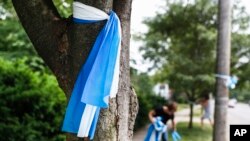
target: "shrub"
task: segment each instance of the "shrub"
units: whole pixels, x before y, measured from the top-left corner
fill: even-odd
[[[63,93],[59,87],[56,81],[55,77],[49,74],[36,72],[32,71],[24,62],[23,60],[12,62],[4,60],[0,58],[0,115],[0,140],[9,141],[17,140],[20,141],[32,141],[36,140],[43,141],[61,141],[65,140],[65,136],[60,133],[60,125],[62,122],[63,114],[65,109],[66,103],[66,99]]]

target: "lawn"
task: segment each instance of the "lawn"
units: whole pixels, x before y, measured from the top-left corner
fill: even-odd
[[[212,128],[211,126],[207,124],[206,126],[206,123],[202,129],[199,123],[194,123],[193,129],[189,129],[187,128],[188,124],[187,122],[181,122],[177,124],[177,130],[179,134],[180,134],[182,138],[181,141],[212,141]],[[169,141],[172,141],[171,137]]]

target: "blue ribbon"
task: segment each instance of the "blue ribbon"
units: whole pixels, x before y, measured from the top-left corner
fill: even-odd
[[[108,100],[110,93],[114,74],[114,70],[118,56],[117,56],[121,39],[120,35],[119,30],[120,23],[117,15],[111,10],[109,18],[103,28],[99,34],[85,63],[82,67],[79,73],[76,81],[67,107],[62,129],[62,131],[74,133],[79,133],[79,127],[81,122],[81,118],[85,109],[86,104],[98,107],[97,108],[88,133],[88,138],[93,139],[100,111],[100,108],[108,108]],[[100,20],[87,20],[83,19],[73,18],[73,21],[77,23],[84,24],[97,22]]]
[[[234,89],[235,88],[238,81],[238,77],[234,75],[233,76],[220,74],[217,74],[214,76],[224,79],[224,82],[225,86],[231,89]]]
[[[157,118],[153,118],[155,119],[154,123],[150,124],[149,129],[148,127],[148,131],[145,137],[144,141],[150,141],[150,139],[153,133],[155,133],[155,141],[160,141],[163,134],[163,138],[167,141],[168,139],[167,127],[163,122],[162,124],[161,117],[155,117]]]
[[[179,135],[177,131],[173,131],[172,133],[172,137],[173,141],[177,141],[181,140],[181,136]]]

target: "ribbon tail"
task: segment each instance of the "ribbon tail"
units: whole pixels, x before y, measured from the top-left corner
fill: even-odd
[[[100,110],[99,106],[96,110],[96,111],[93,122],[92,123],[89,134],[90,138],[90,140],[93,140],[96,128],[97,124],[100,111]]]
[[[85,88],[84,89],[82,95],[81,101],[89,104],[104,108],[108,107],[108,97],[110,96],[110,92],[113,79],[114,75],[116,61],[118,50],[119,40],[120,38],[118,34],[117,23],[117,17],[115,13],[111,13],[110,18],[106,24],[106,25],[103,31],[98,36],[97,41],[100,41],[94,44],[94,49],[97,45],[100,49],[96,57],[91,71],[86,82]],[[91,96],[88,94],[91,93]]]
[[[145,141],[150,141],[150,138],[154,130],[154,125],[153,124],[149,124],[151,125],[149,126],[147,134],[144,140]]]
[[[181,136],[175,131],[173,132],[172,133],[172,137],[174,141],[176,141],[181,140]]]
[[[73,133],[77,133],[79,128],[79,126],[81,119],[83,111],[85,107],[85,104],[81,102],[80,103],[81,93],[82,89],[81,88],[84,81],[81,76],[84,74],[80,73],[75,84],[72,94],[67,107],[66,112],[63,123],[62,130],[63,131]]]
[[[174,133],[177,139],[180,140],[181,138],[181,137],[178,132],[174,131],[176,132]]]
[[[172,133],[172,137],[173,141],[177,141],[177,139],[174,134],[175,133]]]
[[[90,128],[94,118],[97,107],[95,106],[94,106],[87,104],[84,110],[81,121],[77,136],[80,137],[88,137],[89,135]]]
[[[157,139],[157,141],[161,141],[162,133],[160,132],[158,132]]]
[[[118,93],[118,88],[119,76],[120,72],[119,67],[120,69],[120,59],[121,43],[121,28],[119,19],[117,17],[118,34],[120,38],[119,37],[119,42],[117,55],[116,60],[113,79],[111,88],[110,92],[111,90],[110,94],[110,98],[112,98],[116,97],[117,91]]]

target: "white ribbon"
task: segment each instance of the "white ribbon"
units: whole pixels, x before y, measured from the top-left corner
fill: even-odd
[[[108,15],[104,12],[103,11],[98,9],[94,7],[89,6],[79,2],[73,2],[73,17],[79,19],[89,20],[98,21],[105,20],[109,18],[109,15]]]
[[[234,76],[224,75],[218,74],[214,75],[219,78],[221,78],[225,80],[224,83],[226,87],[233,89],[235,88],[236,84],[238,81],[238,77]]]

